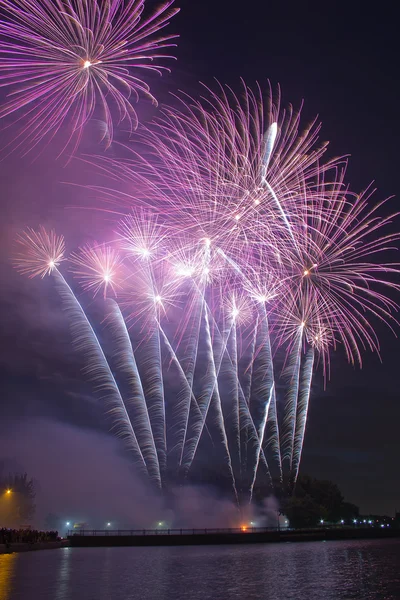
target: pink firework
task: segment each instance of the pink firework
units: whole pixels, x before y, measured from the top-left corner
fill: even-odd
[[[49,140],[65,125],[68,133],[65,147],[71,154],[79,144],[84,126],[90,118],[97,115],[105,124],[104,137],[108,146],[113,138],[114,123],[125,121],[128,131],[137,127],[137,117],[132,103],[142,95],[156,103],[148,85],[142,78],[146,71],[161,72],[167,68],[161,64],[166,57],[161,50],[172,45],[173,34],[164,36],[159,33],[179,9],[170,8],[174,0],[169,0],[143,21],[144,0],[15,0],[3,0],[2,5],[3,17],[0,21],[0,86],[7,89],[8,100],[0,109],[0,119],[11,115],[23,123],[16,145],[23,146],[25,154],[43,140]]]
[[[14,260],[15,267],[20,273],[28,275],[30,278],[37,276],[43,277],[57,268],[64,259],[65,247],[64,237],[56,234],[54,230],[47,231],[44,227],[40,226],[38,230],[28,228],[21,234],[17,238],[18,250],[15,255]]]
[[[384,203],[374,205],[370,194],[353,195],[345,184],[345,163],[341,158],[324,161],[325,144],[319,144],[317,123],[300,132],[299,114],[292,110],[283,113],[271,99],[265,105],[259,90],[254,94],[244,83],[240,97],[224,86],[200,100],[184,97],[180,108],[165,108],[158,122],[138,132],[142,153],[134,151],[124,160],[95,159],[101,167],[132,188],[131,194],[103,188],[93,188],[128,214],[118,229],[118,248],[123,256],[123,291],[117,297],[131,327],[131,342],[122,354],[131,359],[131,371],[150,419],[155,442],[149,436],[145,448],[156,446],[162,479],[169,460],[175,471],[186,475],[206,433],[215,436],[224,452],[235,491],[248,489],[250,498],[260,472],[269,473],[269,465],[275,464],[277,477],[285,476],[291,484],[297,479],[303,446],[314,370],[320,362],[328,378],[330,353],[342,346],[349,361],[361,364],[363,349],[380,352],[376,324],[379,320],[391,328],[396,324],[399,263],[389,261],[391,252],[398,251],[399,235]],[[92,246],[71,260],[84,286],[97,292],[105,284],[104,277],[108,264],[102,249],[100,260]],[[120,328],[124,323],[121,312],[115,312]],[[121,264],[111,253],[112,263]],[[123,338],[129,341],[126,325]],[[174,378],[166,370],[173,367]],[[282,357],[283,368],[276,369]]]
[[[86,245],[77,252],[71,254],[69,261],[73,266],[71,269],[76,277],[81,283],[84,289],[92,292],[95,297],[102,289],[105,298],[109,287],[115,295],[117,289],[121,284],[121,268],[122,262],[116,250],[103,244],[96,244],[92,245]]]

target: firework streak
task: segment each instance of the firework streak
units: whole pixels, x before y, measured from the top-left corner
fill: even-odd
[[[87,345],[87,367],[110,406],[114,424],[148,477],[162,489],[171,478],[185,479],[199,455],[221,460],[237,500],[250,500],[257,485],[281,481],[296,482],[301,460],[314,371],[319,364],[327,380],[331,353],[341,345],[351,363],[361,363],[361,350],[380,351],[374,324],[378,319],[393,329],[397,306],[390,296],[399,290],[397,263],[382,262],[397,246],[399,234],[387,229],[396,215],[380,214],[381,204],[373,205],[369,193],[353,195],[344,184],[345,164],[341,158],[323,162],[326,145],[318,145],[319,124],[314,123],[299,135],[299,113],[279,111],[279,102],[269,101],[266,114],[260,92],[254,93],[244,85],[240,99],[222,85],[217,93],[207,90],[207,98],[199,101],[184,96],[180,108],[163,108],[163,115],[152,127],[139,129],[140,153],[137,145],[124,160],[95,159],[98,166],[118,180],[131,184],[132,195],[113,189],[91,187],[104,200],[126,209],[127,217],[120,223],[111,246],[91,243],[68,257],[72,272],[88,292],[104,296],[106,350],[102,350],[96,331],[59,270],[64,254],[64,240],[53,232],[28,230],[18,238],[21,250],[15,261],[18,269],[29,276],[52,274],[73,322],[80,347]]]

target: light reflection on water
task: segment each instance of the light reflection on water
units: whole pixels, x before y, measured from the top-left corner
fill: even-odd
[[[13,569],[5,577],[0,570],[0,584],[8,591],[4,597],[0,586],[0,599],[13,600],[109,600],[184,600],[203,600],[221,598],[225,600],[334,600],[347,599],[374,600],[394,600],[400,598],[400,540],[368,541],[353,541],[271,544],[263,545],[167,547],[149,548],[82,548],[41,551],[0,557],[0,568],[12,564],[1,560],[13,558]]]
[[[0,556],[0,600],[7,600],[9,599],[12,586],[12,580],[15,566],[16,562],[16,554],[5,554]]]

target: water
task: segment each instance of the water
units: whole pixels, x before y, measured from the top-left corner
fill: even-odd
[[[237,600],[291,600],[338,600],[342,599],[389,600],[400,598],[400,540],[378,541],[357,541],[290,543],[262,545],[133,548],[82,548],[52,550],[0,556],[0,600],[178,600]]]

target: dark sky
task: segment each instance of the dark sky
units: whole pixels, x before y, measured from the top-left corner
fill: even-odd
[[[332,3],[284,2],[214,0],[180,1],[181,12],[170,27],[181,35],[172,74],[153,82],[153,90],[164,102],[177,87],[196,96],[200,89],[197,80],[212,86],[213,77],[238,89],[240,76],[249,84],[281,84],[283,104],[305,102],[304,124],[318,114],[323,124],[322,139],[330,140],[329,155],[351,155],[347,177],[353,190],[360,191],[374,180],[378,190],[375,199],[399,195],[398,162],[399,119],[398,26],[396,3],[339,2]],[[85,164],[74,162],[65,167],[48,156],[36,159],[13,155],[0,163],[1,206],[0,367],[0,456],[27,469],[42,482],[43,489],[49,489],[49,472],[58,487],[64,481],[71,485],[76,477],[85,488],[85,470],[95,463],[96,445],[101,436],[110,441],[91,395],[91,389],[80,373],[80,364],[70,345],[68,325],[48,282],[30,281],[15,274],[8,261],[15,232],[27,225],[48,224],[65,233],[71,249],[82,239],[102,239],[109,225],[103,215],[80,209],[90,204],[86,190],[60,182],[93,182],[94,175]],[[347,499],[359,505],[363,511],[392,514],[400,505],[398,462],[400,453],[399,342],[385,330],[381,332],[382,364],[376,355],[366,354],[363,372],[348,366],[339,352],[332,359],[332,377],[325,392],[318,376],[312,394],[301,472],[337,481]],[[103,480],[119,471],[123,477],[127,468],[112,443],[113,461],[104,460]],[[72,438],[70,426],[78,433],[80,452],[88,455],[86,466],[81,465],[76,451],[69,453],[65,438]],[[50,457],[52,468],[43,467],[43,451]],[[50,507],[53,511],[69,510],[66,505]],[[146,118],[147,108],[143,105],[139,110],[142,118]],[[391,205],[395,211],[399,201],[395,198]]]

